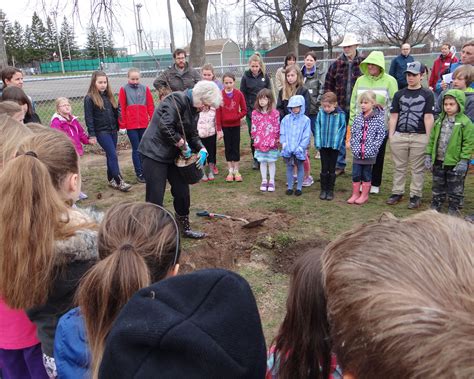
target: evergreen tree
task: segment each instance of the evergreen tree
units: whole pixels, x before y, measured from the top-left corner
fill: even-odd
[[[101,58],[101,54],[99,40],[99,36],[96,28],[92,25],[88,28],[88,30],[87,39],[85,48],[87,57],[92,59]]]
[[[113,57],[117,55],[114,49],[114,43],[111,34],[107,34],[104,28],[100,26],[99,31],[99,40],[100,52],[101,58],[109,57]]]
[[[45,34],[45,47],[48,55],[47,56],[48,59],[52,59],[53,55],[53,53],[56,53],[59,57],[59,55],[56,32],[55,24],[54,23],[50,16],[48,16],[46,21]]]
[[[13,65],[17,63],[21,64],[25,63],[24,60],[25,56],[24,43],[24,33],[23,29],[20,24],[16,21],[12,27],[11,23],[6,19],[4,30],[4,39],[8,62]]]
[[[24,53],[23,62],[25,63],[30,62],[36,59],[36,55],[34,46],[34,42],[33,40],[31,27],[28,25],[26,25],[24,35],[25,35],[24,42],[24,48],[25,46]]]
[[[64,17],[61,27],[60,32],[60,42],[63,53],[64,59],[72,59],[76,58],[80,55],[78,46],[76,41],[73,27],[69,25],[66,17]]]
[[[33,59],[38,60],[49,58],[48,54],[47,37],[46,29],[42,21],[39,17],[35,11],[32,17],[32,22],[29,37],[27,34],[28,43],[27,47],[31,51]]]

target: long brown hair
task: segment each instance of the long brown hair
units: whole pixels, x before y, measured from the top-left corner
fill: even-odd
[[[7,162],[0,176],[0,191],[2,198],[0,205],[0,274],[0,294],[11,308],[28,308],[45,303],[55,274],[55,264],[58,263],[54,253],[54,242],[71,236],[84,225],[71,225],[65,200],[60,196],[60,190],[64,180],[69,173],[79,173],[78,157],[73,144],[65,134],[56,131],[40,132],[24,140],[17,149],[17,157]]]
[[[290,97],[294,96],[299,88],[303,87],[304,83],[302,74],[300,70],[297,66],[294,65],[290,65],[286,67],[285,72],[285,79],[282,91],[282,96],[283,100],[289,100]],[[291,84],[288,83],[287,79],[287,75],[289,72],[293,72],[297,74],[297,79],[295,83]]]
[[[27,105],[28,109],[27,114],[31,116],[33,114],[33,110],[30,98],[26,94],[21,88],[14,86],[10,86],[3,89],[2,96],[2,101],[11,101],[15,102],[20,105]]]
[[[270,89],[264,88],[258,92],[254,106],[254,109],[263,114],[263,110],[258,101],[262,98],[267,98],[268,100],[267,112],[271,112],[271,111],[275,106],[275,102],[274,98],[273,93]]]
[[[76,294],[77,302],[85,319],[87,337],[91,351],[92,361],[91,369],[93,378],[98,377],[98,371],[104,350],[106,338],[110,331],[113,323],[122,308],[136,291],[155,282],[165,278],[179,258],[179,243],[177,227],[175,222],[170,213],[158,206],[150,203],[139,202],[116,204],[109,209],[99,229],[98,244],[100,261],[89,271],[82,281]]]
[[[104,103],[99,91],[96,86],[96,82],[98,77],[105,77],[107,80],[107,86],[105,92],[106,95],[109,100],[114,108],[117,108],[117,103],[111,88],[110,84],[109,79],[106,73],[102,71],[94,71],[92,75],[90,85],[88,90],[87,95],[90,96],[94,104],[100,109],[104,109]]]
[[[14,157],[18,146],[22,141],[23,139],[31,136],[32,132],[23,124],[6,115],[0,115],[0,170],[7,161]]]
[[[317,251],[310,251],[298,259],[294,265],[286,307],[287,312],[274,343],[275,347],[274,356],[276,362],[279,355],[278,379],[304,378],[329,378],[331,362],[331,347],[329,327],[326,311],[326,299],[322,282],[321,265],[321,253]]]

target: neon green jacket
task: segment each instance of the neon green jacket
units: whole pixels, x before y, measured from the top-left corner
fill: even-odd
[[[352,125],[355,117],[360,111],[360,107],[357,100],[360,94],[370,89],[376,93],[377,103],[383,106],[385,111],[386,120],[388,120],[390,105],[394,95],[398,89],[398,85],[396,79],[385,72],[385,63],[384,54],[379,51],[373,51],[368,56],[360,65],[360,70],[362,71],[363,75],[358,78],[353,88],[351,97],[349,125]],[[378,66],[382,70],[378,77],[369,76],[367,66],[368,64],[373,64]],[[386,121],[386,128],[386,130],[388,127]]]
[[[473,154],[474,148],[474,125],[464,113],[465,101],[466,97],[463,91],[455,89],[450,89],[444,94],[442,104],[444,101],[444,97],[449,96],[454,97],[461,111],[456,114],[454,127],[446,149],[445,157],[443,162],[443,166],[455,166],[460,160],[464,159],[469,160]],[[429,141],[425,152],[432,157],[434,163],[437,153],[438,142],[443,121],[445,116],[444,108],[436,121],[430,135]]]

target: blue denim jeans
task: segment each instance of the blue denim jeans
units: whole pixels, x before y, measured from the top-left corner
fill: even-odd
[[[132,148],[132,159],[136,176],[140,176],[144,174],[143,173],[141,158],[138,149],[141,140],[143,135],[147,128],[141,128],[139,129],[128,129],[127,134],[131,144]]]
[[[346,165],[346,148],[345,139],[346,133],[344,133],[344,137],[340,147],[338,156],[336,164],[336,168],[339,169],[345,169]],[[347,125],[349,118],[349,112],[345,112],[346,116],[346,128],[347,130]]]
[[[371,182],[372,178],[372,165],[368,164],[369,165],[365,165],[354,163],[352,167],[352,181],[356,183],[359,182]]]
[[[120,181],[120,171],[118,162],[118,158],[116,153],[117,139],[118,139],[117,132],[98,132],[96,135],[97,141],[102,148],[106,152],[107,168],[107,177],[109,181],[113,178],[118,182]]]

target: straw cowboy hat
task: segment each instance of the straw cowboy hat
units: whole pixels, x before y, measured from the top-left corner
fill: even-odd
[[[344,38],[341,44],[338,45],[341,47],[345,47],[349,46],[358,45],[360,44],[360,42],[354,33],[349,33],[345,34]]]

